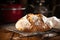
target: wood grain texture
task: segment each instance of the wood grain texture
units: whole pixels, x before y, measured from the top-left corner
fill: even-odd
[[[12,35],[12,32],[9,32],[5,30],[1,29],[0,30],[0,40],[10,40]]]
[[[41,36],[37,36],[27,37],[23,37],[22,35],[15,33],[2,29],[0,29],[0,40],[46,40],[46,38],[45,38]],[[47,38],[47,40],[60,40],[60,35],[57,35],[57,36],[49,38]]]
[[[45,39],[47,38],[43,38],[45,37],[40,35],[28,37],[24,37],[21,35],[17,33],[12,31],[13,32],[10,31],[8,31],[13,29],[16,30],[14,27],[14,25],[12,25],[8,24],[10,25],[5,26],[7,25],[1,26],[0,27],[0,40],[60,40],[60,34],[54,37],[49,38]],[[9,30],[7,30],[8,28]]]
[[[40,36],[36,36],[28,37],[23,37],[22,35],[18,34],[15,33],[12,39],[15,40],[41,40],[41,37]]]

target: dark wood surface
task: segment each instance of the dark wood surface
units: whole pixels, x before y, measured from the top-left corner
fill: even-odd
[[[2,25],[0,26],[0,40],[60,40],[60,34],[54,37],[51,37],[49,38],[47,37],[46,38],[44,36],[38,35],[37,36],[31,36],[31,37],[23,37],[21,34],[18,34],[18,33],[11,31],[14,25],[14,24],[11,25],[3,25],[3,26]],[[12,27],[11,30],[9,28]],[[9,30],[6,30],[6,29],[9,29]],[[5,29],[5,28],[7,28]],[[9,30],[10,30],[10,31]]]

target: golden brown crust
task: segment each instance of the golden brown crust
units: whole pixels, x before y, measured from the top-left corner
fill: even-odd
[[[21,30],[24,32],[43,32],[49,30],[50,28],[48,25],[43,22],[42,18],[42,14],[34,14],[30,13],[29,15],[28,13],[26,18],[30,23],[31,24],[29,28],[30,29],[24,28],[20,29],[21,32]],[[18,29],[19,31],[19,28]],[[22,29],[23,29],[24,30],[22,30]]]
[[[39,31],[43,32],[49,30],[50,29],[49,26],[44,23],[42,19],[42,15],[40,14],[28,14],[27,18],[31,24],[32,28],[30,30],[31,32],[35,32]],[[38,16],[38,18],[34,23],[31,17],[32,16],[34,15]],[[35,25],[35,22],[39,20],[40,21],[39,25]],[[44,27],[45,25],[45,29]]]

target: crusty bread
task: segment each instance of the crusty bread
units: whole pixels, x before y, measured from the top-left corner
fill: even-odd
[[[42,14],[27,14],[27,15],[18,20],[16,24],[16,29],[20,31],[29,32],[43,32],[51,29],[50,28],[47,24],[46,25],[42,19]]]

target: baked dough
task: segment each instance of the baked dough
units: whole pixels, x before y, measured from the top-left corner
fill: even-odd
[[[51,27],[45,23],[43,17],[45,17],[41,14],[30,14],[32,13],[25,15],[25,16],[18,20],[15,26],[17,30],[25,32],[44,32],[49,30],[53,27]]]

